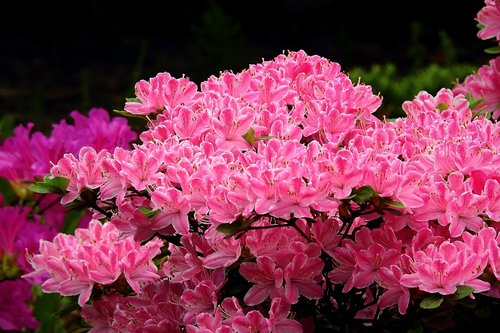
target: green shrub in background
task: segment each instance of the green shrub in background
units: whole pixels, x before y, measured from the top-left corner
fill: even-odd
[[[383,97],[383,102],[381,108],[377,111],[379,116],[385,115],[387,117],[392,118],[404,115],[401,105],[404,101],[413,99],[418,92],[424,90],[434,95],[440,88],[453,88],[457,81],[462,81],[465,77],[473,72],[478,67],[468,64],[453,64],[445,66],[435,64],[431,64],[424,68],[412,71],[406,74],[401,74],[395,64],[375,64],[371,68],[367,69],[356,67],[348,71],[351,79],[355,81],[359,78],[365,83],[371,85],[374,92],[380,92]]]

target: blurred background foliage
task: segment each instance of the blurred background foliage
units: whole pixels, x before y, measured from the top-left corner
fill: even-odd
[[[480,0],[450,0],[389,3],[372,1],[362,2],[318,0],[305,1],[289,0],[237,2],[228,0],[141,1],[128,8],[122,2],[90,0],[56,4],[51,2],[13,3],[0,20],[0,133],[4,138],[17,123],[35,122],[37,129],[48,130],[51,123],[69,115],[75,109],[85,112],[93,106],[109,109],[122,109],[125,97],[132,97],[134,83],[140,79],[147,79],[165,70],[176,76],[185,75],[197,83],[226,69],[238,71],[263,59],[270,60],[283,51],[304,49],[309,55],[316,54],[340,63],[353,80],[371,84],[375,92],[380,92],[385,99],[379,113],[393,117],[402,115],[400,104],[424,89],[434,94],[440,87],[449,87],[487,61],[484,43],[476,37],[477,30],[474,18],[484,2]]]

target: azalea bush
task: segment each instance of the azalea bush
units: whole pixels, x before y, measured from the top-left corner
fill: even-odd
[[[401,106],[406,116],[390,120],[374,117],[382,102],[382,96],[341,70],[339,63],[299,50],[251,65],[237,74],[228,70],[197,85],[185,77],[175,78],[166,71],[135,85],[136,97],[128,99],[121,114],[143,119],[145,128],[132,148],[128,144],[136,138],[122,118],[111,119],[101,111],[99,121],[75,115],[75,126],[62,123],[54,127],[52,137],[29,133],[30,128],[21,127],[2,145],[0,167],[13,194],[0,210],[4,215],[0,230],[2,265],[0,328],[8,330],[33,329],[38,326],[29,306],[33,303],[32,284],[40,284],[43,295],[61,295],[57,314],[64,317],[65,329],[94,332],[356,332],[360,331],[419,332],[459,328],[482,329],[500,308],[500,127],[498,57],[452,89],[443,89],[434,94],[423,91]],[[487,0],[478,15],[479,38],[500,40],[500,1]],[[73,218],[69,228],[62,218],[71,212],[87,212],[89,220]],[[52,227],[50,235],[28,236],[45,227]],[[23,314],[24,321],[13,321],[13,311]],[[23,241],[26,236],[40,244],[38,248]],[[47,215],[56,209],[60,220]]]
[[[1,181],[0,210],[0,330],[5,331],[40,328],[41,332],[56,332],[56,329],[63,329],[64,323],[53,318],[54,312],[59,311],[58,306],[67,307],[69,300],[60,300],[48,294],[43,295],[37,286],[47,278],[22,278],[22,275],[34,271],[28,261],[25,254],[38,252],[40,239],[51,240],[60,232],[66,234],[73,233],[76,227],[86,227],[91,217],[87,211],[80,209],[69,211],[60,205],[60,193],[67,184],[66,180],[42,180],[51,168],[51,163],[63,157],[64,153],[78,153],[82,147],[91,147],[97,150],[105,149],[111,151],[116,147],[128,148],[131,141],[135,140],[137,136],[130,128],[124,118],[110,118],[108,112],[102,109],[94,108],[86,115],[76,111],[71,113],[73,125],[64,120],[55,125],[48,136],[38,131],[33,131],[34,124],[20,125],[15,128],[13,135],[7,138],[0,146],[0,177]],[[36,188],[38,194],[26,188],[38,180],[46,187]],[[40,326],[39,319],[43,321]]]

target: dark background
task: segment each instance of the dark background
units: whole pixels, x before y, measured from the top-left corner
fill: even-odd
[[[85,1],[71,1],[56,5],[46,2],[30,3],[20,0],[2,11],[0,22],[0,116],[7,114],[14,115],[16,122],[36,121],[38,126],[43,127],[76,109],[86,112],[90,106],[100,106],[109,110],[122,108],[126,97],[132,97],[134,83],[141,78],[146,79],[161,71],[167,71],[176,76],[186,75],[198,84],[210,75],[226,69],[238,71],[253,63],[271,59],[286,50],[304,50],[309,54],[317,54],[340,63],[345,71],[356,66],[368,67],[374,63],[395,63],[402,76],[414,67],[432,63],[445,64],[450,61],[480,65],[488,61],[482,49],[491,45],[477,38],[476,15],[485,2],[479,0],[368,1],[286,0],[270,1],[200,1],[192,0],[170,1],[136,1],[132,7],[127,7],[121,2]]]

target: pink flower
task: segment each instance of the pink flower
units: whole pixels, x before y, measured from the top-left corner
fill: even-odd
[[[147,186],[155,182],[158,177],[158,170],[160,163],[156,158],[146,151],[137,149],[133,151],[130,157],[130,161],[123,161],[121,164],[121,175],[130,182],[130,183],[136,190],[140,191],[145,190]]]
[[[152,226],[153,229],[159,230],[171,225],[174,227],[175,231],[181,234],[186,234],[189,230],[188,212],[191,210],[187,200],[180,191],[175,188],[158,187],[151,195],[151,200],[153,208],[160,209],[161,211],[154,221],[156,221]]]
[[[232,322],[232,327],[236,333],[252,333],[256,332],[263,333],[271,333],[271,324],[268,319],[263,316],[259,311],[253,310],[243,315],[241,315],[234,318]]]
[[[81,311],[81,315],[91,327],[88,333],[113,333],[112,327],[114,311],[118,304],[125,302],[126,298],[122,295],[115,293],[106,295],[94,301],[89,305],[84,306]]]
[[[282,269],[277,267],[273,259],[266,256],[258,256],[256,262],[257,263],[245,262],[240,265],[240,273],[245,279],[254,284],[245,295],[244,300],[247,305],[256,305],[261,303],[269,297],[273,298],[283,293],[283,279],[284,275]]]
[[[182,317],[184,312],[182,308],[178,303],[178,300],[182,291],[182,287],[171,283],[167,280],[145,285],[141,293],[133,296],[128,296],[116,305],[113,315],[113,319],[111,328],[113,332],[133,333],[150,332],[158,333],[163,332],[181,333]]]
[[[294,304],[298,302],[299,295],[302,295],[310,299],[319,299],[323,294],[323,288],[319,284],[322,280],[321,274],[324,264],[322,260],[318,258],[310,258],[304,253],[297,253],[288,265],[283,269],[285,285],[284,288],[284,297],[289,304]]]
[[[476,20],[481,24],[481,28],[477,35],[480,39],[486,40],[492,38],[496,38],[500,43],[500,1],[496,0],[485,0],[486,5],[478,12]]]
[[[357,267],[355,270],[353,278],[353,283],[354,287],[361,288],[367,287],[374,282],[380,281],[379,270],[384,267],[389,267],[398,264],[400,255],[400,252],[393,249],[387,249],[379,244],[373,244],[366,249],[361,250],[356,253],[356,263]]]
[[[231,333],[234,331],[230,326],[223,324],[223,316],[221,310],[217,309],[214,315],[204,312],[198,314],[196,318],[196,325],[187,325],[185,330],[189,333]]]
[[[471,247],[480,245],[472,245],[477,242],[469,240],[469,244],[458,241],[452,243],[449,241],[445,241],[439,245],[430,244],[424,250],[420,250],[414,253],[413,263],[414,273],[405,274],[401,277],[400,281],[403,286],[411,288],[417,287],[421,290],[431,293],[438,293],[444,295],[449,295],[455,293],[458,285],[469,285],[474,286],[478,293],[489,289],[489,284],[480,283],[480,281],[475,280],[481,273],[481,267],[484,267],[487,260],[487,256],[473,251]],[[487,245],[483,241],[482,249],[486,250]],[[475,272],[471,275],[469,271]]]
[[[390,267],[381,267],[378,272],[379,280],[380,278],[379,284],[386,289],[379,300],[378,305],[382,308],[390,307],[397,304],[399,313],[405,315],[409,305],[410,299],[410,294],[409,289],[401,284],[400,280],[403,275],[402,271],[399,267],[395,265],[391,265]]]
[[[100,221],[92,220],[88,229],[76,229],[75,236],[71,235],[58,234],[52,242],[41,240],[40,245],[40,252],[29,259],[35,271],[24,276],[30,277],[47,274],[51,277],[42,284],[42,289],[46,292],[57,292],[63,295],[79,295],[79,304],[83,305],[89,300],[94,283],[111,284],[123,273],[128,283],[137,292],[141,291],[139,283],[153,281],[159,278],[156,267],[151,261],[159,252],[163,242],[155,239],[142,246],[130,238],[119,239],[119,233],[112,223],[101,225]]]
[[[500,57],[490,60],[489,65],[485,65],[479,68],[476,74],[472,74],[466,77],[463,83],[456,86],[453,91],[456,94],[461,94],[466,95],[470,93],[473,98],[480,99],[484,99],[482,103],[478,105],[478,108],[485,112],[491,113],[493,119],[498,119],[500,116],[500,67]]]
[[[289,318],[290,312],[290,304],[289,304],[280,298],[273,298],[270,308],[269,313],[269,321],[271,325],[271,332],[282,333],[299,333],[303,332],[302,325],[298,321]]]
[[[181,104],[191,104],[196,98],[199,93],[197,93],[197,86],[186,78],[176,79],[172,77],[169,73],[160,73],[155,77],[151,78],[149,82],[144,80],[139,81],[135,86],[135,90],[138,101],[130,101],[125,104],[125,110],[134,114],[147,115],[151,113],[155,113],[160,112],[166,108],[170,109]]]
[[[195,322],[197,314],[205,312],[213,315],[217,305],[217,288],[212,281],[204,280],[193,289],[187,289],[181,294],[180,303],[187,311],[182,321],[187,324],[191,324]]]
[[[309,206],[314,202],[316,191],[310,184],[305,182],[302,178],[294,177],[289,180],[283,180],[278,183],[278,194],[280,199],[270,210],[270,214],[277,217],[290,218],[291,214],[296,217],[312,217]]]

